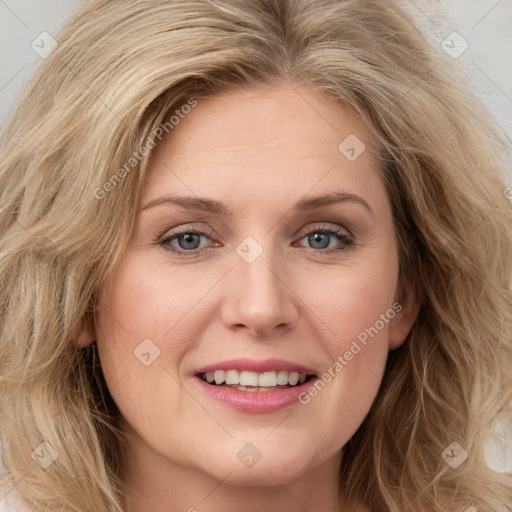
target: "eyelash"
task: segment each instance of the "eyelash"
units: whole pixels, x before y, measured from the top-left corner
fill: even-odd
[[[300,239],[301,240],[309,235],[321,233],[331,235],[338,239],[344,246],[340,248],[322,249],[309,248],[316,254],[326,256],[339,251],[346,251],[350,249],[354,246],[355,242],[354,238],[345,230],[319,225],[305,233]],[[210,247],[190,250],[177,249],[169,243],[180,235],[189,234],[202,235],[208,238],[212,238],[208,233],[201,231],[185,227],[179,228],[168,236],[162,239],[161,238],[165,233],[160,236],[157,242],[160,245],[166,250],[176,254],[181,257],[193,256],[206,249],[210,249]]]

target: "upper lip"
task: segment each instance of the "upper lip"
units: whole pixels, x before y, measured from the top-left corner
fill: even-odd
[[[306,366],[282,359],[275,358],[262,360],[243,358],[238,358],[236,359],[226,360],[198,368],[194,373],[199,374],[209,372],[213,372],[216,370],[245,370],[260,373],[272,371],[282,371],[295,372],[308,375],[316,375],[314,370]]]

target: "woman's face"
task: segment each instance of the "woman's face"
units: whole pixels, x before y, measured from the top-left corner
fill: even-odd
[[[95,324],[95,334],[106,383],[124,418],[124,428],[131,436],[132,459],[151,461],[154,468],[182,468],[239,483],[285,484],[320,467],[338,468],[340,450],[357,430],[377,395],[389,350],[402,344],[418,312],[407,304],[398,303],[398,257],[390,202],[368,150],[369,132],[360,118],[319,91],[287,86],[226,93],[200,101],[154,148],[136,228],[120,263],[106,286],[101,290]],[[234,370],[228,376],[248,385],[279,386],[274,390],[241,390],[208,384],[200,378],[204,369]],[[290,388],[295,378],[291,370],[298,370],[300,388]],[[123,193],[120,185],[111,193]]]

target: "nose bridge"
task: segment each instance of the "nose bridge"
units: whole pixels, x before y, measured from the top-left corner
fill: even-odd
[[[263,243],[263,237],[260,237],[261,242],[252,237],[248,237],[241,242],[237,248],[234,257],[234,268],[230,277],[232,281],[230,296],[225,298],[224,319],[227,325],[236,326],[244,325],[256,334],[263,334],[269,332],[276,327],[291,324],[298,318],[293,294],[286,282],[283,263],[278,252],[272,248],[272,237],[268,235]]]

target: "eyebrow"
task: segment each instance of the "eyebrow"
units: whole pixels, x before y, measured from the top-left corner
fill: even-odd
[[[150,200],[141,210],[147,210],[163,204],[175,204],[186,209],[206,211],[212,213],[222,216],[228,217],[233,215],[233,210],[225,204],[219,201],[210,199],[191,196],[185,197],[172,194],[166,194],[166,195]],[[351,202],[362,205],[366,209],[373,215],[375,215],[368,203],[362,198],[356,194],[345,192],[332,192],[327,194],[302,199],[295,204],[294,210],[298,212],[307,212],[336,203],[343,202]]]

